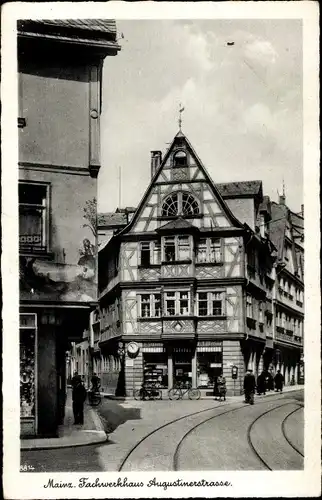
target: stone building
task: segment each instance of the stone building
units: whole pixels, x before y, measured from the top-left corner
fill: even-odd
[[[274,326],[274,350],[270,352],[272,362],[283,373],[286,384],[299,382],[304,383],[304,360],[303,356],[304,338],[304,209],[303,205],[300,213],[293,213],[286,205],[285,194],[279,198],[279,203],[271,202],[271,221],[269,233],[270,237],[277,249],[276,272],[276,278],[274,284],[273,312]]]
[[[154,381],[166,391],[179,381],[188,382],[206,392],[212,390],[215,377],[222,373],[226,377],[228,394],[241,393],[244,373],[247,367],[252,367],[257,375],[264,367],[269,368],[268,350],[274,347],[274,287],[278,247],[270,240],[271,206],[269,199],[263,196],[261,181],[215,184],[212,180],[186,137],[180,130],[173,140],[164,157],[160,151],[153,151],[151,159],[151,183],[130,220],[121,219],[119,226],[111,229],[108,240],[101,244],[99,255],[99,306],[97,310],[100,331],[98,343],[101,352],[99,370],[104,386],[110,386],[108,378],[113,374],[113,385],[119,393],[130,395],[144,382]],[[233,379],[231,372],[237,368],[237,379]],[[108,218],[103,229],[108,232]]]
[[[20,281],[20,360],[21,436],[55,436],[64,416],[66,373],[66,353],[72,341],[80,341],[88,324],[90,312],[97,305],[97,246],[96,213],[97,177],[100,166],[100,124],[102,69],[104,57],[116,55],[120,48],[116,42],[116,28],[114,20],[23,20],[18,22],[19,142],[19,237]]]

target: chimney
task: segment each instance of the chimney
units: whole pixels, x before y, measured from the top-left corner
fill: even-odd
[[[304,204],[301,204],[301,214],[304,219]]]
[[[162,152],[160,151],[151,151],[151,178],[153,178],[153,177],[160,166],[162,161]]]
[[[282,196],[281,194],[279,197],[279,204],[281,205],[285,205],[286,198],[284,192]]]

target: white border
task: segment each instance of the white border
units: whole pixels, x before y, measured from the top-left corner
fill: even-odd
[[[234,2],[216,3],[208,2],[186,3],[182,2],[158,3],[151,2],[65,3],[7,3],[2,8],[2,106],[2,151],[3,155],[2,184],[2,208],[3,246],[2,250],[3,302],[3,349],[4,383],[3,387],[4,405],[4,489],[6,498],[105,498],[110,496],[115,498],[170,497],[223,497],[318,496],[320,492],[320,410],[320,288],[319,259],[320,237],[319,214],[319,194],[318,49],[318,3],[309,1],[297,2]],[[12,96],[17,95],[16,22],[17,18],[75,18],[151,19],[209,18],[224,19],[303,19],[304,107],[304,191],[306,236],[305,245],[305,366],[306,370],[305,413],[305,470],[300,472],[201,472],[195,471],[184,473],[127,473],[128,480],[145,481],[155,477],[160,481],[180,478],[189,480],[202,478],[213,481],[227,479],[233,483],[232,488],[158,488],[70,489],[66,488],[47,490],[42,488],[49,476],[58,481],[74,481],[77,485],[77,478],[85,475],[93,480],[97,477],[102,481],[111,481],[126,475],[117,473],[57,474],[23,474],[16,472],[19,468],[19,407],[16,403],[19,399],[19,318],[18,314],[19,300],[17,291],[18,275],[18,230],[17,165],[18,161],[17,144],[17,123],[18,109],[17,100]]]

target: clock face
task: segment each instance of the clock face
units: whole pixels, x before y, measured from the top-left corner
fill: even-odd
[[[128,354],[133,356],[137,355],[139,350],[139,346],[134,342],[130,342],[127,348]]]

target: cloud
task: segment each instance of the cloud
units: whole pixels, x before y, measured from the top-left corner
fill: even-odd
[[[244,52],[245,56],[249,59],[257,62],[264,66],[268,64],[275,64],[278,58],[278,54],[272,44],[272,43],[266,40],[257,38],[245,44]]]

